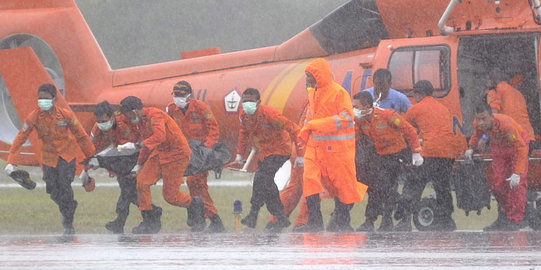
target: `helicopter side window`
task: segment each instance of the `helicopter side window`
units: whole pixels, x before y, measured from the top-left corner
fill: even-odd
[[[414,83],[420,80],[428,80],[434,85],[434,97],[445,97],[450,90],[450,48],[441,44],[436,46],[408,47],[400,48],[394,51],[390,58],[388,68],[393,77],[392,84],[392,88],[397,90],[409,96],[413,95],[412,91]]]

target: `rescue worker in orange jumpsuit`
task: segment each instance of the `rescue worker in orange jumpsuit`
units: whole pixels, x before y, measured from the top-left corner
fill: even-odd
[[[276,217],[276,223],[266,228],[277,233],[291,224],[284,212],[278,189],[274,181],[275,174],[290,157],[291,152],[292,142],[296,145],[296,137],[300,127],[286,118],[276,109],[265,105],[261,105],[260,94],[258,90],[253,88],[247,88],[242,95],[242,109],[240,112],[240,120],[241,124],[239,134],[237,153],[235,161],[239,163],[243,162],[242,154],[245,154],[250,143],[257,149],[258,169],[254,177],[251,200],[250,201],[251,205],[249,214],[240,222],[250,228],[255,228],[260,208],[265,205],[270,213]]]
[[[377,154],[373,164],[379,164],[379,168],[369,180],[369,199],[365,213],[366,221],[358,227],[356,231],[373,231],[375,222],[380,212],[384,214],[378,231],[389,231],[393,230],[393,226],[392,213],[396,199],[392,196],[396,189],[398,176],[401,170],[402,164],[404,160],[409,160],[407,156],[409,152],[407,148],[408,143],[411,149],[412,155],[411,159],[414,166],[421,166],[423,163],[423,158],[420,153],[421,148],[415,128],[402,118],[398,113],[393,110],[376,108],[373,107],[373,99],[370,93],[366,91],[362,91],[354,95],[353,104],[355,110],[356,124],[356,131],[359,135],[364,134],[373,143]]]
[[[123,115],[115,115],[114,108],[106,101],[97,104],[94,112],[96,123],[92,129],[90,137],[98,153],[111,146],[117,148],[120,153],[125,149],[136,149],[137,135],[121,120]],[[117,179],[120,189],[120,194],[116,206],[116,210],[117,216],[115,220],[106,223],[105,228],[110,231],[116,234],[120,234],[124,233],[124,226],[129,213],[129,208],[130,204],[138,205],[137,197],[136,180],[135,176],[130,173],[125,175],[117,175]],[[152,214],[153,220],[152,233],[157,233],[161,228],[161,223],[160,219],[162,212],[162,208],[152,204]],[[99,164],[95,158],[91,158],[89,162],[90,168],[97,168]],[[115,172],[109,171],[110,175],[116,175]],[[139,232],[135,229],[135,233]]]
[[[173,118],[180,128],[187,140],[194,139],[203,142],[206,147],[211,148],[219,139],[219,129],[218,124],[213,114],[208,105],[201,101],[192,99],[192,87],[187,81],[179,81],[173,88],[173,95],[174,102],[169,103],[166,108],[166,112]],[[187,176],[187,183],[191,196],[202,196],[205,206],[205,216],[211,220],[208,229],[209,232],[221,232],[225,231],[224,226],[208,190],[207,180],[209,173],[207,171],[199,174]]]
[[[352,104],[349,94],[340,85],[333,81],[331,69],[329,64],[324,58],[317,58],[308,64],[305,70],[309,104],[305,123],[298,135],[301,144],[305,145],[303,187],[303,194],[306,200],[309,216],[307,224],[296,228],[296,231],[320,231],[324,229],[323,220],[320,205],[320,194],[327,193],[333,197],[335,202],[335,208],[327,227],[328,231],[353,231],[350,222],[350,211],[356,202],[362,201],[368,187],[356,180],[355,165],[355,133]]]
[[[52,200],[57,204],[62,215],[62,223],[65,235],[71,235],[75,233],[73,225],[74,214],[77,207],[77,202],[74,198],[73,190],[70,184],[73,182],[76,169],[76,157],[80,148],[88,158],[92,156],[95,150],[90,138],[84,130],[73,113],[69,110],[55,106],[57,90],[53,84],[43,84],[38,89],[38,109],[33,110],[26,118],[10,149],[5,170],[8,175],[15,170],[15,159],[21,148],[28,138],[31,132],[35,129],[42,143],[41,150],[41,160],[43,171],[43,179],[46,184],[46,190]]]
[[[531,142],[535,141],[535,134],[530,122],[526,102],[522,93],[504,80],[505,74],[499,68],[495,68],[489,72],[489,78],[487,82],[487,86],[489,89],[487,92],[487,103],[491,106],[493,113],[499,113],[507,115],[520,124],[528,136],[529,141]],[[486,140],[481,140],[481,146],[484,146]]]
[[[422,149],[421,154],[424,159],[423,164],[416,169],[417,177],[408,180],[403,187],[401,206],[404,211],[404,216],[394,229],[398,231],[412,231],[411,216],[421,198],[423,190],[428,182],[432,182],[436,195],[436,203],[438,211],[435,215],[435,223],[434,230],[452,231],[456,229],[456,224],[452,218],[453,208],[453,199],[451,193],[450,177],[455,159],[465,150],[466,143],[464,139],[454,135],[452,117],[448,109],[432,96],[434,89],[431,83],[426,80],[420,80],[413,87],[413,93],[416,103],[407,112],[405,118],[410,124],[419,130],[419,137],[422,141]]]
[[[483,229],[487,231],[501,230],[512,231],[519,230],[519,225],[523,220],[525,212],[527,183],[529,138],[527,132],[517,122],[507,115],[493,113],[490,105],[483,103],[475,108],[474,132],[469,142],[469,149],[464,153],[465,157],[471,159],[475,148],[484,133],[489,139],[492,159],[493,181],[490,187],[498,203],[498,217],[495,222]]]
[[[187,222],[192,231],[201,231],[205,229],[206,225],[204,214],[204,207],[203,198],[196,196],[192,196],[180,191],[180,187],[184,180],[184,173],[188,166],[191,152],[187,141],[175,121],[162,110],[150,107],[144,108],[140,99],[130,95],[122,100],[120,110],[125,116],[125,123],[129,125],[131,130],[136,132],[141,149],[137,163],[132,171],[137,177],[137,185],[139,209],[142,211],[143,221],[135,230],[144,233],[151,233],[153,224],[150,186],[155,184],[159,179],[163,178],[163,195],[165,200],[172,205],[180,207],[186,207],[188,215]]]

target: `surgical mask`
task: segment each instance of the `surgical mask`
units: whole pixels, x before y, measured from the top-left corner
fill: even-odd
[[[357,119],[360,119],[362,116],[362,110],[355,108],[353,108],[354,117]]]
[[[184,108],[189,104],[188,99],[189,95],[185,97],[174,97],[174,102],[178,107],[183,109]]]
[[[50,110],[53,106],[53,99],[38,99],[38,105],[42,110],[46,111]]]
[[[132,124],[136,124],[140,122],[140,120],[139,116],[138,117],[137,115],[135,119],[130,120]]]
[[[257,108],[257,103],[255,102],[251,102],[247,101],[242,103],[243,109],[248,115],[252,115],[256,112]]]
[[[355,108],[353,108],[354,115],[356,119],[360,119],[371,114],[373,112],[373,108],[368,109],[364,110],[359,109]]]
[[[107,131],[111,129],[113,125],[113,121],[110,120],[110,121],[105,122],[101,123],[97,123],[98,128],[103,131]]]

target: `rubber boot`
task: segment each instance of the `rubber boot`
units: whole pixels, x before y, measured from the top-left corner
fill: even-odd
[[[294,232],[319,232],[324,230],[322,214],[321,213],[320,199],[319,194],[315,194],[308,197],[306,197],[307,204],[309,215],[308,221],[306,225],[295,227]]]
[[[153,207],[150,214],[151,218],[151,233],[153,234],[158,233],[161,229],[161,223],[162,209],[161,207],[152,205]]]
[[[384,215],[382,218],[382,219],[379,229],[378,227],[378,232],[388,232],[393,230],[393,223],[391,215]]]
[[[375,228],[374,223],[374,221],[369,219],[365,219],[367,220],[357,228],[356,231],[361,232],[373,232]]]
[[[125,219],[120,218],[122,217],[117,217],[115,220],[108,222],[105,224],[105,228],[115,234],[123,234],[124,232]]]
[[[483,231],[496,231],[500,230],[504,223],[506,219],[505,215],[501,210],[500,206],[498,204],[498,216],[496,220],[490,225],[484,228],[483,227]]]
[[[277,233],[281,232],[283,228],[289,227],[291,224],[290,220],[289,219],[282,210],[281,213],[275,215],[276,219],[276,223],[268,223],[265,229],[271,232],[275,232]],[[272,224],[270,227],[269,224]]]
[[[241,220],[241,223],[246,226],[250,228],[255,228],[257,224],[257,220],[259,209],[257,209],[252,206],[248,215]]]
[[[217,213],[209,218],[211,222],[208,227],[206,231],[206,232],[211,233],[217,233],[224,232],[225,230],[225,228],[221,219],[219,215]]]
[[[63,234],[66,235],[71,235],[75,234],[75,230],[73,226],[74,214],[78,204],[77,201],[72,201],[74,202],[70,205],[66,206],[61,209],[62,219],[62,223],[64,230]]]
[[[142,210],[141,213],[143,220],[140,224],[132,229],[132,233],[135,234],[151,234],[153,231],[152,226],[153,228],[152,211],[153,210]]]
[[[330,232],[350,232],[354,231],[350,224],[350,211],[353,206],[352,204],[348,205],[343,203],[335,196],[335,209],[331,215],[328,225],[326,230]]]
[[[412,216],[410,215],[405,215],[407,216],[403,216],[402,220],[394,227],[394,231],[407,232],[411,232],[412,230],[412,224],[411,226]]]
[[[202,198],[198,196],[194,196],[196,197],[192,197],[192,202],[188,208],[187,209],[188,216],[187,221],[188,225],[192,224],[191,229],[192,232],[199,232],[204,230],[206,226],[206,223],[204,213],[204,203]]]

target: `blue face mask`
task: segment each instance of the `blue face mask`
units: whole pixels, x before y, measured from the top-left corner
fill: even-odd
[[[111,121],[106,121],[108,122],[98,123],[97,124],[98,128],[103,131],[107,131],[111,129],[113,125],[113,122]]]
[[[49,111],[53,106],[53,99],[38,99],[38,105],[41,109],[45,111]]]
[[[248,115],[252,115],[256,112],[257,108],[257,103],[255,102],[247,101],[242,103],[243,109]]]

